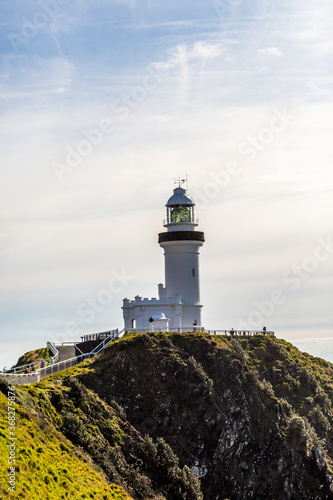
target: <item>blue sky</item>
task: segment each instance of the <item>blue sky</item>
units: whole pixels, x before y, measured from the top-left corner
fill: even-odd
[[[330,1],[295,0],[274,2],[254,0],[188,1],[135,1],[45,0],[25,2],[4,0],[0,6],[1,192],[0,241],[1,344],[0,367],[12,364],[23,351],[45,345],[46,340],[75,340],[84,334],[122,326],[121,306],[123,297],[156,297],[158,283],[164,281],[163,254],[156,241],[164,216],[164,205],[174,186],[174,179],[189,174],[189,193],[194,197],[206,242],[201,252],[201,291],[206,328],[257,327],[263,323],[307,352],[333,361],[332,254],[332,97],[333,7]],[[111,282],[115,284],[110,301],[105,298]]]

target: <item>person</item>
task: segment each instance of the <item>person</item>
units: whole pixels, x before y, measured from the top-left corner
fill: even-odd
[[[266,335],[266,326],[263,326],[263,334]]]
[[[41,368],[44,368],[45,367],[45,363],[44,359],[42,359],[40,365]]]
[[[28,367],[24,372],[24,374],[29,374],[30,373],[28,369]]]
[[[35,372],[35,368],[36,367],[32,366],[31,372]]]
[[[232,328],[230,332],[229,331],[230,335],[232,335],[233,337],[234,333],[234,329]]]

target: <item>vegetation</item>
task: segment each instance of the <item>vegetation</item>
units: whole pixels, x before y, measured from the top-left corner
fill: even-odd
[[[9,492],[6,474],[2,473],[0,481],[0,498],[8,498],[30,500],[37,498],[46,498],[50,500],[69,499],[87,499],[92,498],[102,500],[112,499],[123,500],[131,500],[121,487],[109,483],[87,454],[77,448],[50,424],[47,418],[40,414],[24,410],[21,405],[16,404],[16,429],[15,434],[16,440],[16,493]],[[3,472],[8,471],[8,447],[7,397],[0,392],[0,453]],[[1,384],[3,390],[6,384]]]
[[[51,351],[50,348],[46,347],[47,348],[42,348],[27,352],[19,358],[17,362],[12,368],[13,368],[33,363],[37,363],[43,359],[48,359],[52,357],[53,356]]]
[[[188,500],[233,499],[332,499],[333,453],[333,364],[301,352],[289,343],[269,336],[229,338],[198,333],[178,334],[146,334],[130,334],[112,344],[99,356],[35,384],[16,388],[17,416],[19,496],[28,500],[42,495],[46,485],[53,496],[47,498],[116,498]],[[2,460],[6,460],[6,421],[1,417],[0,437]],[[1,413],[6,412],[7,397],[1,395]],[[7,383],[1,382],[0,389],[7,396]],[[0,494],[4,495],[6,484],[1,482]]]

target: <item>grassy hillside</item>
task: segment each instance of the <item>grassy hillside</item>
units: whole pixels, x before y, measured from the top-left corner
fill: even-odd
[[[304,500],[333,499],[332,485],[333,467],[333,364],[301,352],[290,344],[274,337],[228,338],[198,333],[186,334],[145,334],[127,336],[111,345],[98,357],[31,386],[17,388],[19,469],[21,496],[28,499],[41,495],[46,483],[56,498],[121,498],[125,489],[133,499],[199,500],[204,499]],[[2,446],[6,446],[6,427],[2,418],[0,433]],[[115,492],[108,481],[124,488]],[[6,397],[1,398],[1,412],[5,411]],[[1,460],[6,460],[6,450],[2,447]]]
[[[48,359],[52,357],[52,353],[50,349],[51,348],[46,347],[45,348],[35,349],[37,350],[30,351],[21,356],[20,357],[17,362],[12,368],[13,368],[40,361],[43,359]]]
[[[45,483],[49,485],[54,496],[48,498],[81,498],[81,493],[86,498],[126,498],[122,489],[107,485],[100,473],[104,472],[109,481],[121,485],[136,498],[152,499],[178,498],[201,499],[199,482],[187,467],[178,468],[178,459],[163,439],[152,440],[149,436],[142,435],[129,424],[123,411],[113,400],[108,406],[98,396],[81,384],[78,377],[90,373],[91,362],[88,361],[77,367],[44,380],[39,384],[16,388],[18,413],[17,436],[20,446],[17,458],[20,481],[26,476],[28,486],[24,483],[21,497],[28,500],[45,489]],[[66,452],[75,455],[77,462],[62,467],[67,458]],[[38,457],[43,458],[42,472],[35,468]],[[5,447],[6,434],[4,426],[1,435]],[[31,426],[28,419],[35,421],[30,438]],[[2,383],[2,391],[7,393],[6,384]],[[88,470],[85,461],[95,467]],[[87,480],[88,485],[82,482],[82,474]],[[4,405],[1,412],[7,411]],[[7,458],[4,452],[2,460]],[[101,476],[99,483],[95,479]],[[34,431],[36,426],[39,432]]]
[[[7,400],[4,394],[0,393],[0,452],[1,462],[0,495],[2,499],[8,498],[30,500],[38,498],[45,498],[49,500],[70,499],[85,499],[92,498],[102,500],[112,499],[123,500],[131,500],[121,487],[109,484],[102,472],[95,465],[87,454],[77,448],[51,425],[46,418],[32,411],[25,411],[21,405],[16,405],[16,430],[15,435],[17,439],[16,454],[16,493],[9,493],[5,472],[8,467],[8,445]],[[6,393],[6,389],[2,384],[2,388]]]

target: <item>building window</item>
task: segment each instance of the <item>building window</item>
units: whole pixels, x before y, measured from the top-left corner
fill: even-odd
[[[192,268],[192,276],[195,277],[195,268]]]

